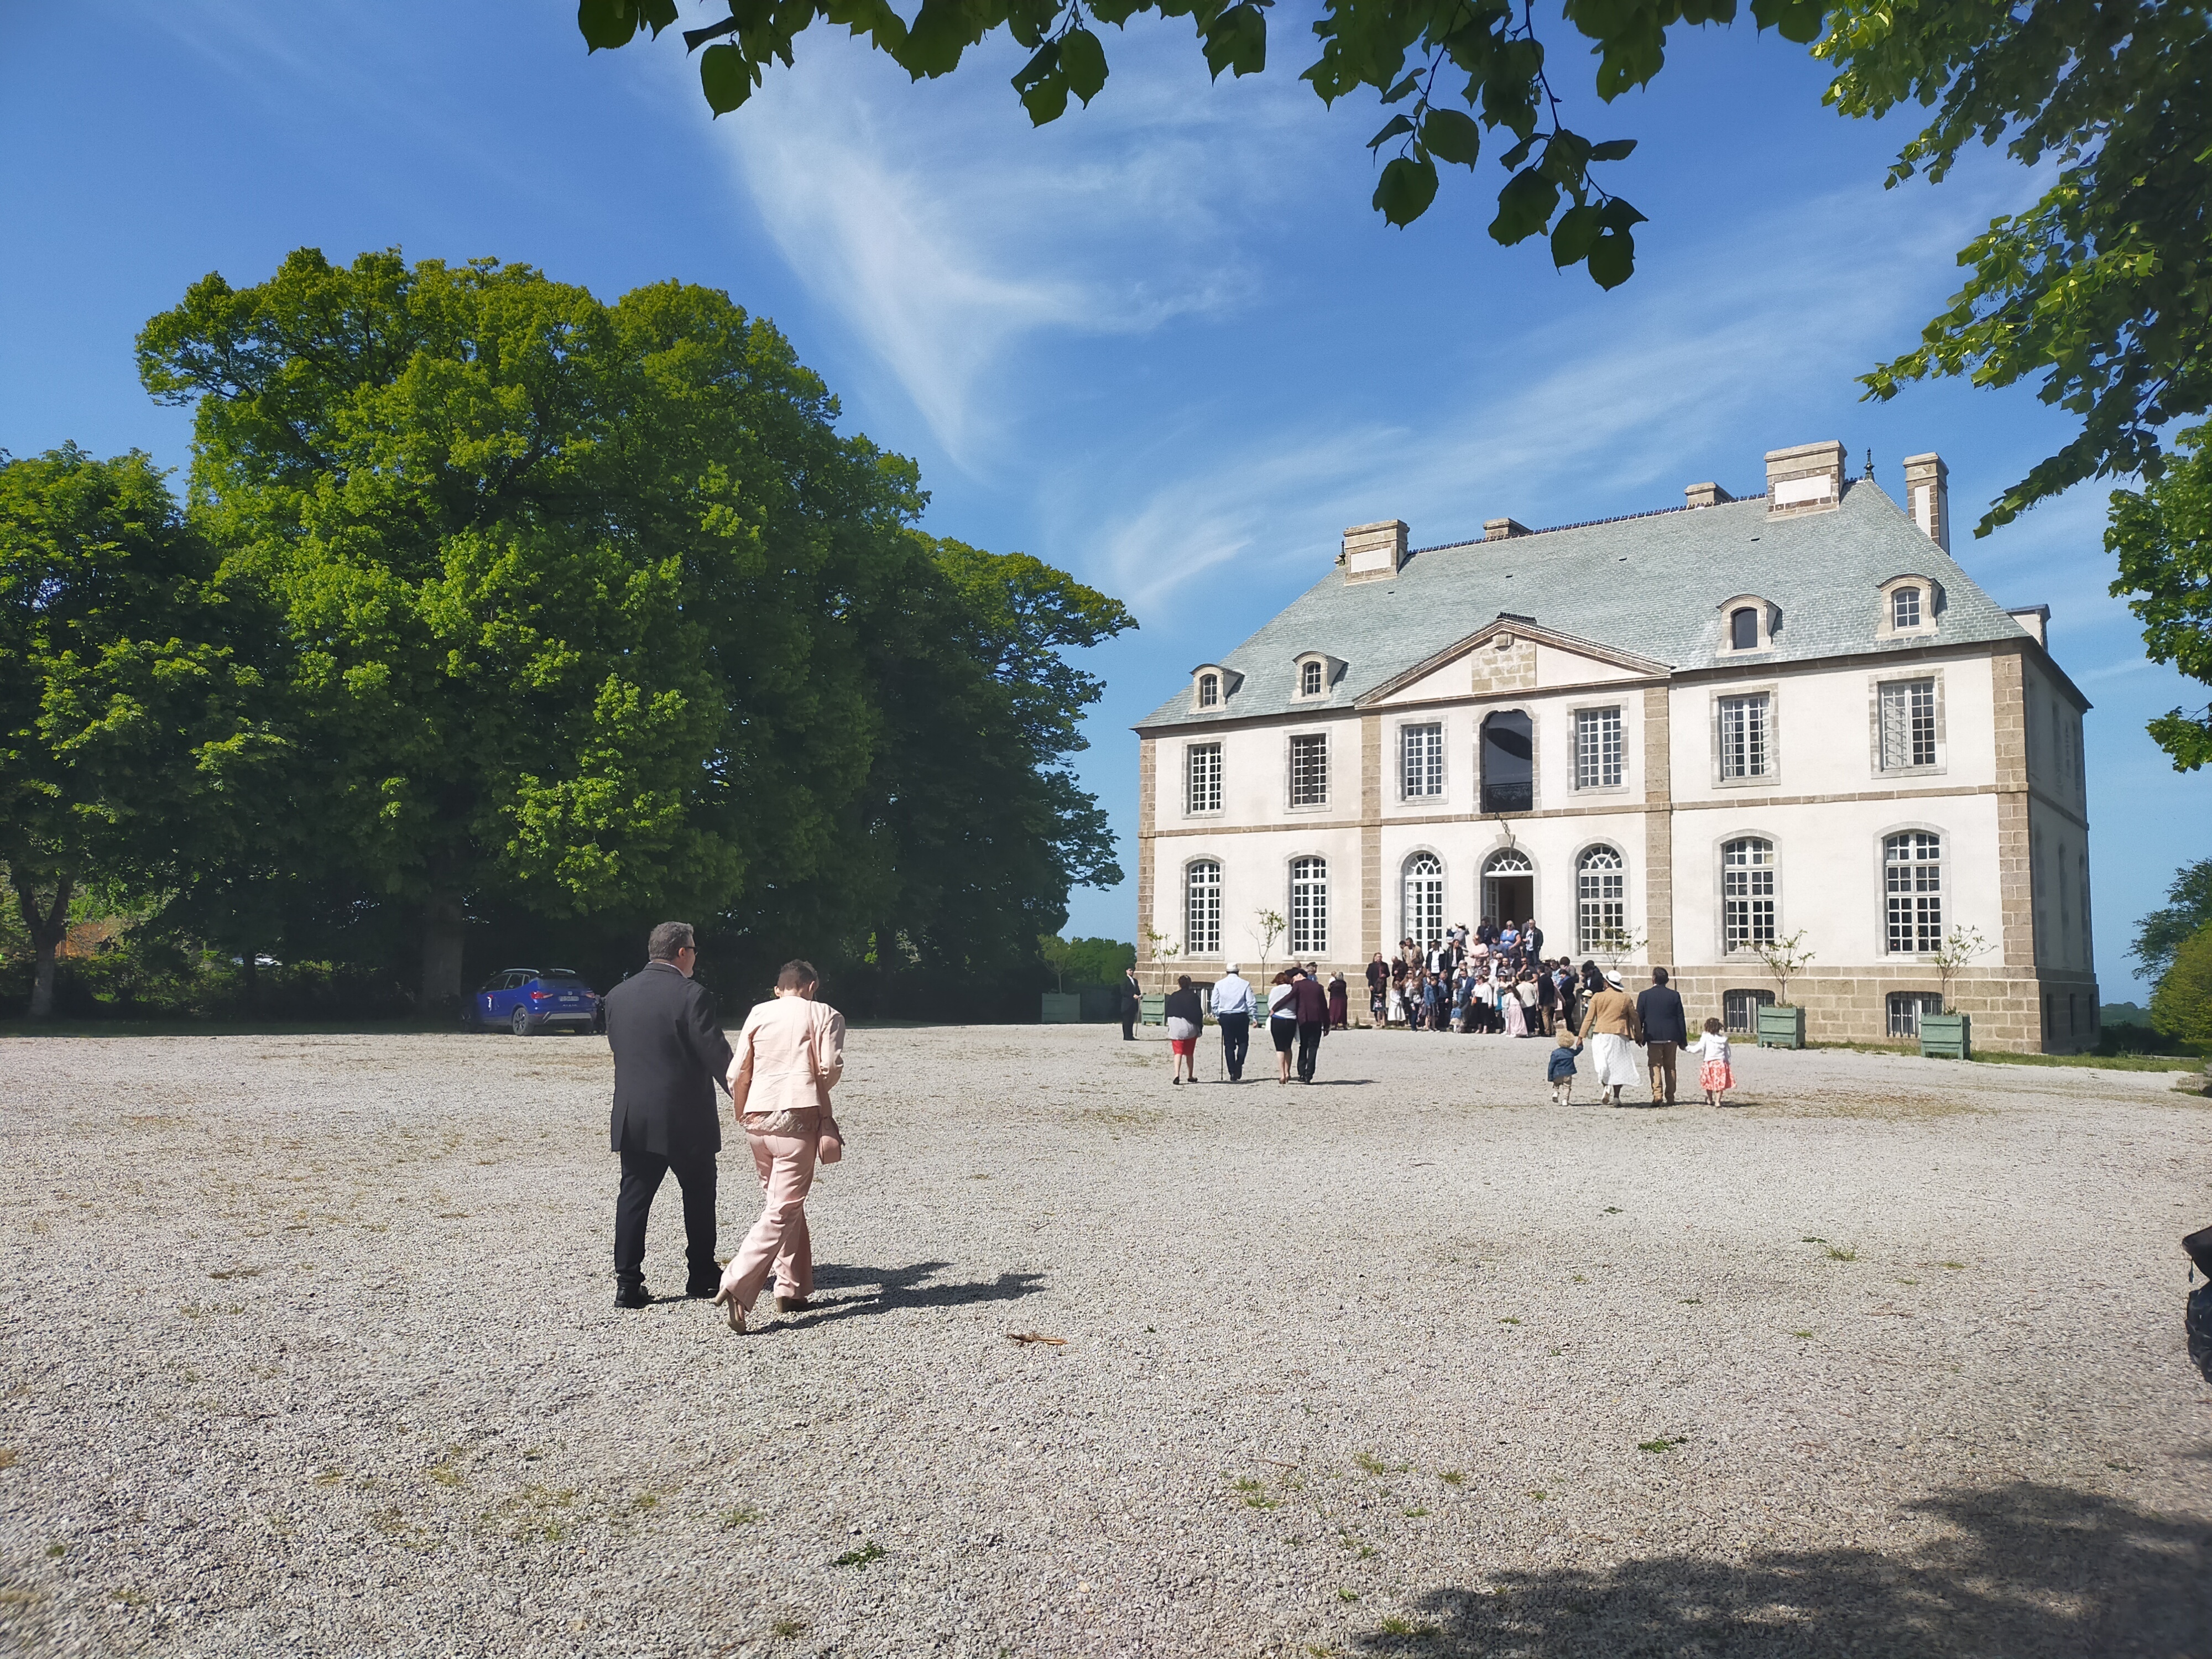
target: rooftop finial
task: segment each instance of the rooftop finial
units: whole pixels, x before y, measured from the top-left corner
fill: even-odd
[[[1874,459],[1870,447],[1866,454],[1864,477],[1870,481],[1874,478],[1875,473]]]

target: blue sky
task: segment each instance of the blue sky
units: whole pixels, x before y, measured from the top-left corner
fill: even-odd
[[[1655,90],[1598,106],[1567,26],[1547,31],[1577,130],[1643,141],[1614,186],[1644,210],[1638,277],[1613,295],[1486,235],[1498,170],[1452,177],[1427,218],[1396,232],[1370,212],[1372,98],[1326,110],[1302,82],[1309,7],[1276,6],[1268,75],[1209,86],[1186,23],[1144,22],[1106,39],[1115,74],[1093,106],[1033,131],[1006,82],[1024,54],[1001,41],[949,81],[924,85],[825,32],[740,112],[712,121],[675,40],[587,58],[562,3],[308,8],[275,0],[94,1],[0,13],[0,137],[9,156],[0,260],[0,446],[23,454],[68,440],[185,464],[187,416],[145,398],[130,360],[136,329],[207,270],[257,282],[293,246],[524,261],[608,296],[667,276],[714,285],[776,322],[842,397],[847,424],[922,464],[935,532],[1049,559],[1127,601],[1142,627],[1093,655],[1109,685],[1083,765],[1133,853],[1136,744],[1127,726],[1175,689],[1191,662],[1222,654],[1327,569],[1345,524],[1403,517],[1419,545],[1476,536],[1489,516],[1542,525],[1678,504],[1689,481],[1756,490],[1767,448],[1836,437],[1895,495],[1906,453],[1942,453],[1962,524],[2069,431],[2026,390],[1914,389],[1884,407],[1859,403],[1854,374],[1909,345],[1956,284],[1953,253],[1990,217],[2029,200],[2037,181],[2000,160],[1977,158],[1940,187],[1881,188],[1903,127],[1844,122],[1820,106],[1823,76],[1802,50],[1742,27],[1683,37]],[[2130,994],[2125,945],[2179,864],[2212,853],[2205,778],[2177,776],[2141,730],[2146,719],[2204,692],[2146,660],[2101,549],[2105,490],[2085,489],[1955,554],[2002,604],[2051,604],[2056,655],[2094,701],[2089,744],[2098,963],[2108,1000]],[[1131,937],[1134,884],[1074,896],[1073,929]]]

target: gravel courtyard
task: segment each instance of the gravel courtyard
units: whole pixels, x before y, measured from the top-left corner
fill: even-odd
[[[2163,1074],[1972,1066],[1856,1053],[1738,1053],[1741,1109],[1550,1108],[1539,1042],[1352,1032],[1324,1046],[1322,1086],[1169,1087],[1166,1045],[1097,1027],[858,1030],[840,1108],[854,1152],[816,1185],[818,1306],[735,1338],[697,1301],[611,1307],[608,1058],[599,1040],[426,1036],[0,1041],[10,1296],[0,1321],[0,1651],[10,1655],[2212,1655],[2212,1386],[2189,1355],[2181,1233],[2212,1219],[2212,1104]],[[682,1289],[681,1211],[671,1181],[653,1213],[647,1281],[665,1298]],[[725,1148],[720,1202],[726,1256],[757,1207],[750,1170]]]

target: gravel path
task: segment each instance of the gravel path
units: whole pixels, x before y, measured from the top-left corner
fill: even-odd
[[[608,1058],[597,1040],[504,1036],[11,1040],[0,1043],[9,1299],[0,1322],[0,1651],[11,1655],[769,1655],[1751,1654],[2212,1655],[2212,1388],[2187,1352],[2180,1233],[2207,1220],[2211,1105],[2163,1074],[1972,1066],[1870,1054],[1738,1052],[1743,1109],[1549,1108],[1539,1042],[1352,1032],[1324,1046],[1322,1086],[1169,1087],[1166,1046],[1097,1027],[856,1030],[840,1108],[854,1152],[816,1187],[821,1305],[736,1339],[698,1302],[611,1308]],[[681,1287],[681,1213],[672,1182],[654,1212],[647,1278],[663,1295]],[[724,1255],[756,1206],[748,1172],[724,1152]]]

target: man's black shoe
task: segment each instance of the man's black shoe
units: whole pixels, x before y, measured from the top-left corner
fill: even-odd
[[[692,1277],[687,1280],[685,1294],[689,1298],[708,1299],[716,1296],[720,1289],[720,1275],[708,1277]]]
[[[619,1310],[638,1310],[650,1305],[653,1300],[642,1283],[618,1285],[614,1304]]]

